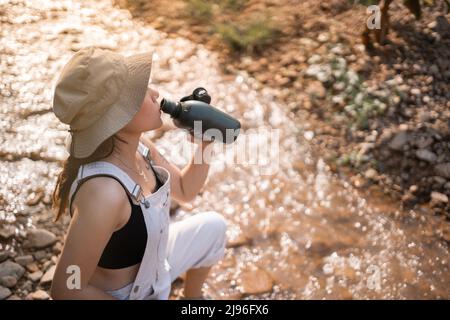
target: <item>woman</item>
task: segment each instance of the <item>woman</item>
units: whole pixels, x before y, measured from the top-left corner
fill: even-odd
[[[200,164],[192,160],[182,171],[162,156],[151,141],[143,137],[141,133],[159,128],[162,124],[157,91],[148,87],[152,57],[151,52],[125,57],[116,53],[94,47],[88,47],[77,52],[64,67],[54,89],[53,109],[57,117],[71,127],[70,154],[58,178],[53,197],[57,219],[67,210],[71,218],[63,249],[56,268],[50,295],[55,299],[168,299],[171,283],[186,271],[184,294],[186,299],[202,299],[202,286],[212,265],[218,262],[224,255],[226,223],[222,216],[214,212],[205,212],[169,225],[170,196],[181,202],[191,201],[204,185],[209,167],[204,161]],[[196,152],[202,154],[209,142],[200,142]]]

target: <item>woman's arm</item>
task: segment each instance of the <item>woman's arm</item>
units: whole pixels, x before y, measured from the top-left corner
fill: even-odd
[[[163,167],[169,171],[171,175],[171,187],[172,195],[177,201],[184,202],[192,201],[202,188],[204,186],[209,170],[209,161],[204,161],[210,159],[212,148],[209,142],[204,142],[198,145],[195,154],[187,166],[181,170],[162,156],[159,152],[154,144],[147,137],[142,136],[141,140],[150,150],[153,159],[156,165]],[[196,159],[200,159],[203,161],[193,161]]]
[[[115,299],[103,291],[89,284],[91,278],[96,268],[102,253],[113,232],[124,218],[125,214],[131,209],[122,186],[113,179],[105,177],[96,177],[85,182],[78,192],[73,203],[74,213],[66,238],[64,247],[56,268],[51,290],[52,299]],[[71,288],[70,284],[72,275],[70,266],[75,266],[80,272],[80,289]]]

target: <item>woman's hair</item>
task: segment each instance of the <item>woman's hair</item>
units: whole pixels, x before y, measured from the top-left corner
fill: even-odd
[[[115,135],[113,135],[104,141],[89,157],[83,158],[76,158],[71,154],[63,163],[63,167],[58,176],[55,188],[53,192],[53,202],[52,207],[56,214],[55,221],[57,221],[65,211],[68,205],[69,195],[71,186],[78,173],[80,166],[88,163],[98,161],[110,155],[113,151],[115,147],[115,139],[119,140],[126,143],[126,142]]]

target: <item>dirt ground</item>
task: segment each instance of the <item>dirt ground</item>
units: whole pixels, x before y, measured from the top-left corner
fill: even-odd
[[[357,187],[363,189],[374,184],[408,208],[420,205],[449,217],[450,173],[450,37],[449,15],[444,1],[435,1],[433,6],[424,6],[421,20],[417,22],[403,5],[394,2],[391,8],[391,28],[386,45],[368,51],[363,48],[360,35],[367,18],[366,7],[343,0],[322,2],[253,0],[249,1],[233,1],[239,6],[233,10],[218,4],[227,1],[215,1],[209,16],[200,18],[193,15],[187,1],[145,1],[115,0],[116,5],[129,9],[132,16],[172,35],[185,37],[219,53],[224,73],[235,73],[244,70],[266,86],[279,89],[279,98],[297,121],[308,119],[314,127],[311,139],[335,171],[344,175]],[[213,26],[227,21],[239,25],[253,18],[263,16],[275,26],[277,31],[269,43],[250,52],[232,50]],[[317,66],[332,65],[333,61],[343,58],[345,62],[340,71],[332,68],[332,72],[344,74],[325,79],[315,72]],[[367,101],[367,108],[348,110],[357,99]],[[349,79],[345,75],[355,72],[357,85],[348,91]]]

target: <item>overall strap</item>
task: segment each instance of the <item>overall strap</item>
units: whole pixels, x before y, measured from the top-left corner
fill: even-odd
[[[149,148],[143,144],[140,140],[138,146],[138,151],[144,158],[149,165],[153,166],[154,164],[154,162],[151,156],[151,153]]]
[[[80,166],[77,177],[72,184],[70,191],[69,198],[69,211],[71,214],[71,204],[76,193],[81,185],[90,178],[102,176],[107,176],[115,178],[122,185],[133,201],[136,205],[141,200],[142,194],[142,189],[140,185],[135,182],[130,178],[128,174],[118,167],[111,163],[104,161],[99,161],[91,163]]]
[[[144,144],[140,141],[139,140],[138,151],[142,156],[152,170],[155,176],[160,182],[163,180],[160,175],[154,168],[155,163],[154,162],[151,156],[151,152],[149,148]]]

